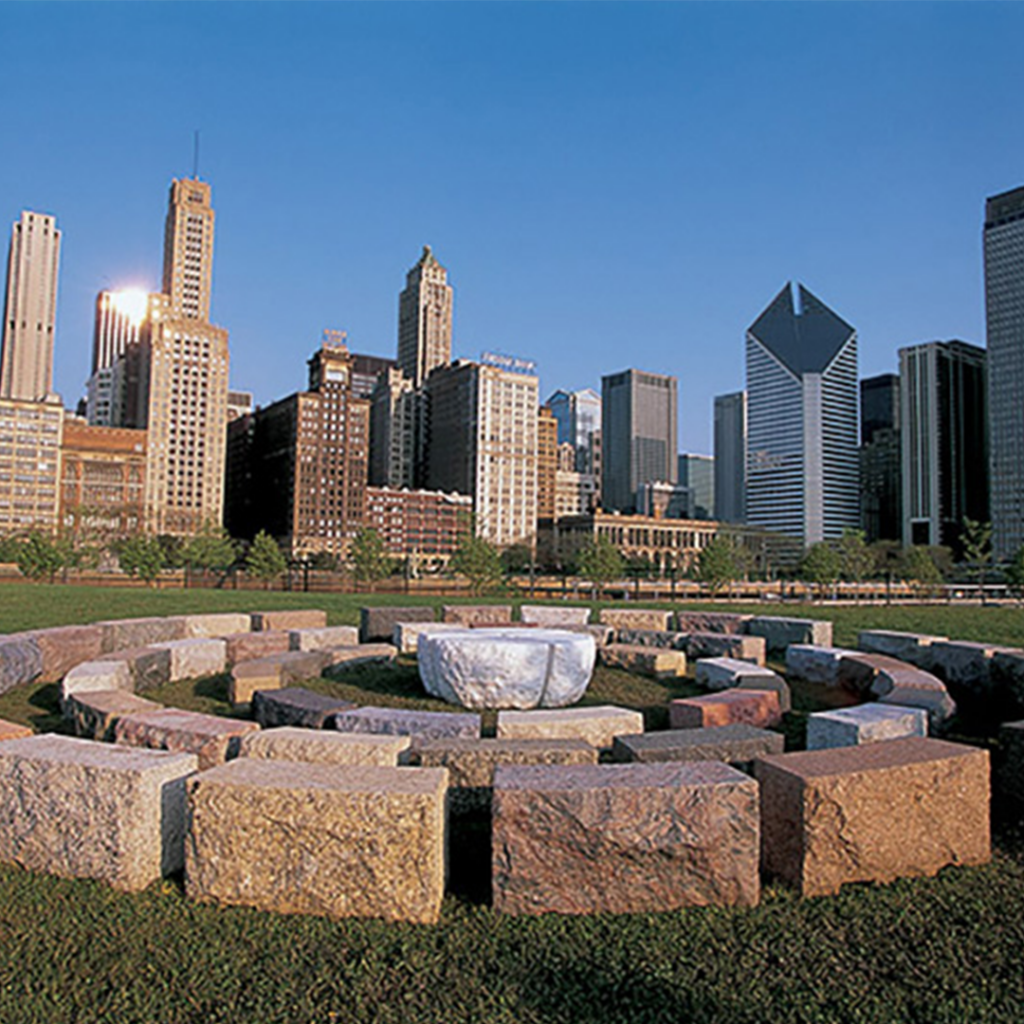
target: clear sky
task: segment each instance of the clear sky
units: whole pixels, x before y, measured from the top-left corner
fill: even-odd
[[[455,288],[455,356],[475,357],[488,348],[537,360],[543,399],[557,388],[600,387],[600,376],[632,366],[679,377],[680,451],[709,452],[713,396],[744,386],[744,332],[788,279],[800,280],[859,330],[861,376],[895,370],[900,345],[953,337],[984,344],[981,226],[985,196],[1024,184],[1024,132],[1022,128],[1024,5],[1005,3],[458,3],[0,4],[0,224],[9,225],[26,209],[54,213],[63,232],[55,385],[72,407],[89,372],[94,297],[99,289],[137,284],[158,290],[168,184],[192,172],[194,129],[201,131],[200,176],[211,182],[217,218],[212,319],[230,331],[232,383],[265,404],[305,385],[305,365],[325,326],[347,330],[353,351],[395,355],[398,293],[424,242],[432,245]]]

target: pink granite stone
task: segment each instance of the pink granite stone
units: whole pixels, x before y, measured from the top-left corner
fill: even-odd
[[[746,724],[761,728],[770,728],[781,723],[782,716],[778,691],[737,688],[698,697],[673,700],[669,703],[670,727],[674,729],[685,728],[701,728],[734,724]]]

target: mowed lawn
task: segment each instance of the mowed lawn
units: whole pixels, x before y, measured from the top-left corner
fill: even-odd
[[[1024,840],[1015,817],[998,819],[993,862],[981,868],[946,869],[936,878],[847,887],[836,897],[800,900],[783,887],[768,885],[757,909],[695,909],[661,914],[513,919],[494,914],[486,904],[487,850],[477,837],[453,837],[452,886],[438,926],[395,925],[363,920],[332,921],[190,904],[174,879],[130,897],[96,883],[56,879],[0,866],[0,1024],[76,1022],[443,1022],[854,1022],[1018,1022],[1024,1019]],[[126,589],[0,584],[0,632],[117,617],[289,607],[324,607],[332,624],[356,624],[363,603],[413,604],[405,597]],[[1024,611],[1014,608],[770,606],[742,610],[831,619],[837,645],[852,645],[862,627],[910,630],[1024,646]],[[316,681],[315,686],[367,704],[446,708],[423,693],[411,662],[352,674],[344,684]],[[665,727],[667,700],[696,691],[690,682],[660,683],[600,668],[585,700],[641,708],[648,728]],[[0,695],[0,717],[26,722],[41,731],[62,727],[55,686],[38,686]],[[149,695],[170,704],[230,715],[223,677],[173,686]],[[786,742],[799,747],[804,714],[822,695],[798,692]],[[990,745],[994,722],[975,740]]]

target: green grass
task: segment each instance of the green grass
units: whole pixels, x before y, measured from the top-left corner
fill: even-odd
[[[165,881],[138,895],[119,894],[98,883],[57,879],[0,865],[0,1022],[14,1024],[135,1024],[394,1022],[488,1022],[530,1024],[609,1022],[781,1022],[966,1024],[1020,1021],[1024,1002],[1024,841],[1018,821],[1000,821],[994,860],[982,868],[945,869],[937,878],[845,887],[837,897],[801,900],[783,888],[769,886],[756,909],[708,908],[661,914],[517,919],[497,916],[481,901],[479,887],[460,885],[444,901],[441,923],[431,927],[282,916],[240,908],[221,909],[186,902],[178,880]],[[332,623],[356,623],[361,603],[414,603],[412,598],[97,589],[16,585],[0,586],[0,631],[126,616],[283,607],[323,607]],[[836,643],[851,644],[859,628],[907,629],[1024,645],[1024,613],[1016,609],[771,607],[755,609],[763,613],[824,617],[836,622]],[[311,686],[361,702],[430,708],[447,707],[423,695],[413,664],[404,660],[391,669],[355,669],[343,683],[317,679]],[[694,691],[689,681],[657,682],[602,668],[597,671],[586,700],[642,708],[648,728],[663,727],[668,699]],[[39,730],[55,727],[56,687],[43,685],[0,695],[0,716],[29,722]],[[229,715],[223,676],[164,688],[154,695],[170,704]],[[485,848],[455,836],[454,866],[486,878]],[[797,707],[813,705],[813,695],[797,694]]]

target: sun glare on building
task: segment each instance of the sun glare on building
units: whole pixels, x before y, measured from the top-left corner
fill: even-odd
[[[116,291],[112,293],[112,302],[117,312],[126,317],[134,326],[138,326],[145,318],[147,310],[148,295],[145,290],[137,288],[130,288]]]

